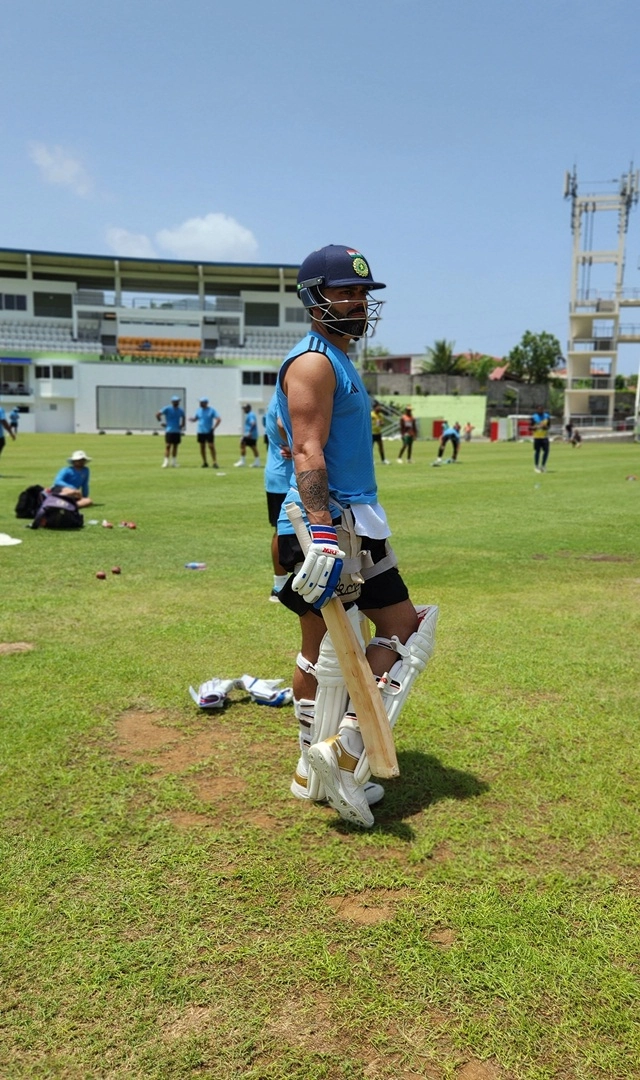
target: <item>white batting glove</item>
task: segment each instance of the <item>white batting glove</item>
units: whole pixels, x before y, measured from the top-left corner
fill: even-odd
[[[300,594],[309,603],[320,609],[332,597],[340,577],[345,553],[338,546],[336,529],[332,526],[310,525],[312,541],[301,568],[292,581],[292,589]]]

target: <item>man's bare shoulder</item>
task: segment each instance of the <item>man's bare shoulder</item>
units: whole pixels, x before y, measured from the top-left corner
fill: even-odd
[[[311,380],[323,381],[334,378],[333,367],[330,360],[325,354],[312,351],[305,351],[287,362],[284,377],[285,389],[288,381],[296,381],[301,377],[307,382]]]

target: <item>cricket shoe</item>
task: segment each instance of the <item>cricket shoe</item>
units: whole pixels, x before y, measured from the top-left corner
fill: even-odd
[[[161,468],[166,468],[169,466],[169,462],[168,458],[164,458],[162,464]]]
[[[269,602],[276,603],[280,603],[279,594],[279,590],[272,588],[269,598]]]
[[[245,466],[245,460],[242,458],[235,463],[234,462],[234,467],[241,467]]]
[[[254,461],[251,465],[250,467],[253,468],[261,468],[262,466],[260,462],[258,461]]]
[[[355,783],[354,772],[359,760],[344,749],[339,736],[334,736],[311,746],[308,753],[309,764],[324,786],[327,801],[340,815],[346,821],[368,828],[374,824],[374,818],[370,810],[364,786]]]
[[[306,755],[301,755],[298,762],[294,776],[290,786],[291,793],[297,798],[301,800],[309,800],[308,787],[308,766],[305,760]],[[381,801],[385,793],[383,786],[372,781],[368,781],[363,788],[366,799],[369,806],[374,805]],[[322,799],[318,802],[323,802],[327,799]]]
[[[439,466],[442,464],[442,460],[438,458],[432,462],[432,466],[437,467],[435,466]]]

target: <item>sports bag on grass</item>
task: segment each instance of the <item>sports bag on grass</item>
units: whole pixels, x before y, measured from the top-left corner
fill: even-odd
[[[34,519],[42,501],[42,495],[44,488],[40,485],[32,485],[20,493],[15,509],[16,517],[24,519]]]
[[[58,495],[47,493],[38,510],[30,528],[67,529],[75,529],[82,528],[84,524],[84,517],[78,510],[74,501]]]

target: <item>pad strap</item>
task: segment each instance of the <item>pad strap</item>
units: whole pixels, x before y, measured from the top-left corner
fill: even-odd
[[[309,673],[315,676],[315,665],[313,664],[304,657],[300,651],[296,658],[296,663],[297,667],[305,673]]]

